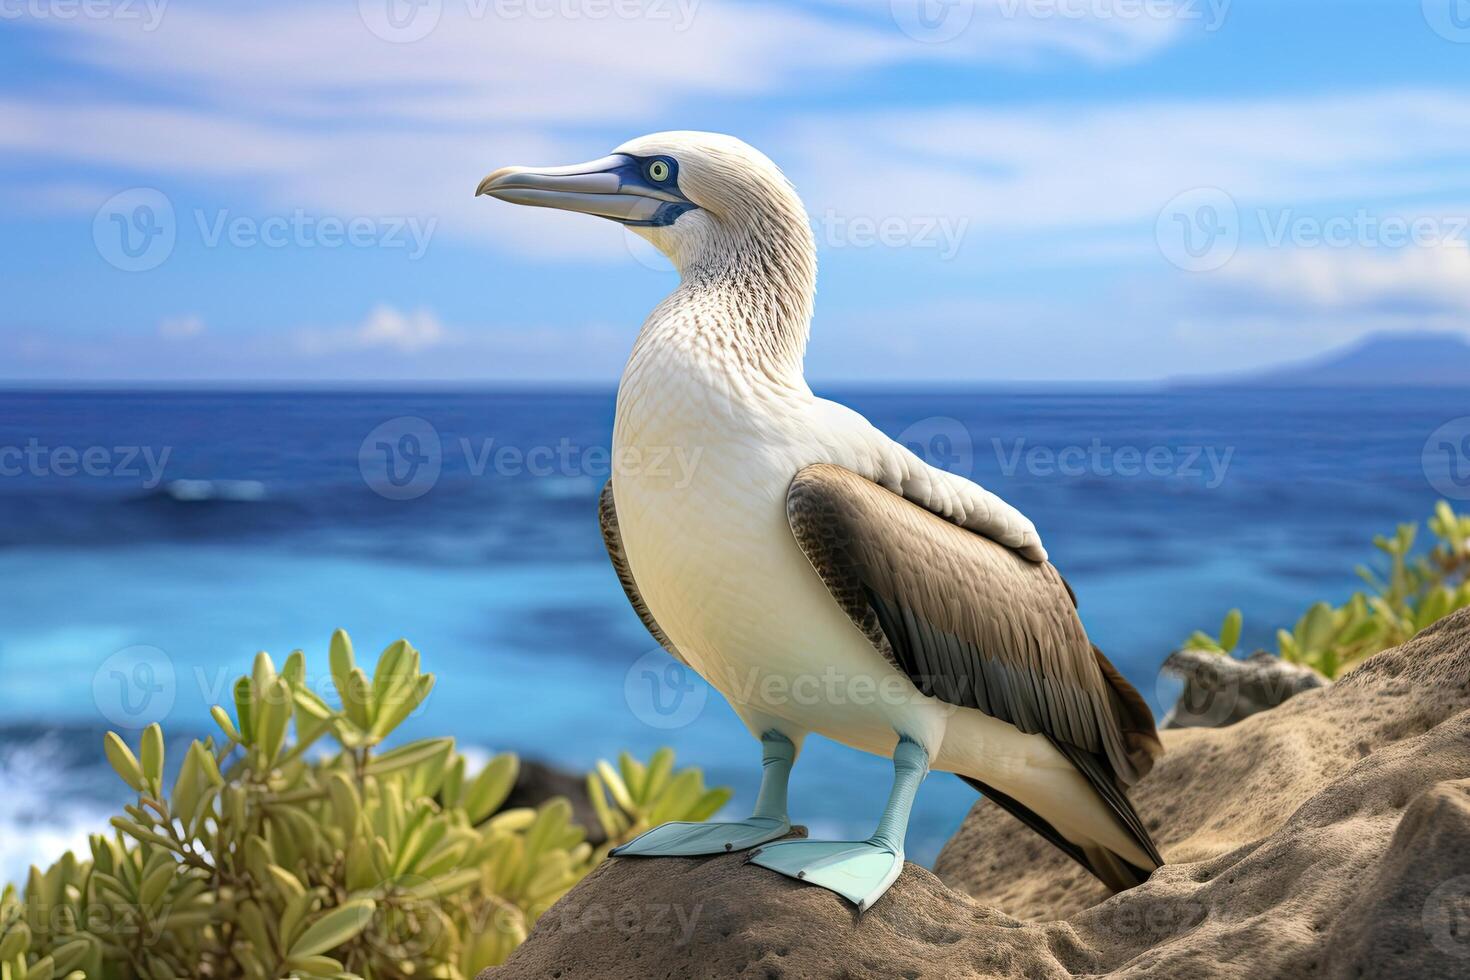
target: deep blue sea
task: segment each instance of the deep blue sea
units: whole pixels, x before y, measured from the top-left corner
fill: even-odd
[[[665,743],[737,792],[734,811],[750,805],[759,774],[758,749],[716,693],[661,689],[668,663],[628,608],[602,550],[594,503],[607,472],[613,392],[0,392],[0,876],[82,843],[126,793],[99,765],[101,731],[158,722],[179,735],[209,731],[208,711],[259,649],[281,658],[299,646],[321,678],[333,629],[349,629],[363,657],[404,635],[440,681],[426,706],[404,726],[408,736],[451,734],[476,751],[510,748],[579,771],[625,747],[644,754]],[[1176,689],[1157,675],[1160,662],[1192,628],[1213,627],[1231,605],[1244,609],[1247,645],[1264,644],[1315,599],[1341,599],[1357,585],[1354,564],[1373,560],[1372,535],[1427,516],[1441,492],[1469,460],[1443,458],[1430,433],[1470,410],[1470,392],[1397,390],[1249,391],[1245,390],[905,392],[822,391],[853,406],[937,464],[969,474],[1031,515],[1077,594],[1089,633],[1159,710]],[[813,737],[793,776],[792,815],[819,834],[867,834],[881,807],[889,781],[888,764]],[[908,844],[911,858],[931,861],[974,797],[958,780],[936,773],[921,792]]]

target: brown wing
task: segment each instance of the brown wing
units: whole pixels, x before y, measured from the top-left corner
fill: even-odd
[[[612,481],[608,480],[599,497],[599,521],[606,550],[628,600],[647,630],[663,648],[682,663],[687,663],[656,621],[640,594],[623,548],[616,512]]]
[[[1120,791],[1148,772],[1161,749],[1147,705],[1089,642],[1063,579],[1051,564],[1029,562],[1014,551],[956,525],[844,468],[823,464],[802,469],[787,494],[788,519],[797,542],[842,608],[878,649],[924,693],[956,705],[978,709],[1029,734],[1044,734],[1064,751],[1112,805],[1121,799],[1125,824],[1137,822]]]

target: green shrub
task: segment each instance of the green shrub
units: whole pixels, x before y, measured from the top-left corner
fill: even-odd
[[[342,707],[332,707],[307,684],[304,654],[293,652],[279,671],[264,652],[233,688],[234,716],[218,705],[211,710],[223,737],[192,741],[170,789],[164,786],[164,734],[156,724],[143,731],[137,753],[113,732],[105,738],[106,757],[138,797],[112,824],[112,833],[92,836],[90,861],[68,853],[44,872],[33,867],[22,892],[9,885],[0,896],[0,980],[171,978],[396,977],[466,978],[505,959],[544,911],[599,861],[562,797],[535,808],[500,810],[517,778],[518,757],[501,753],[473,774],[450,738],[425,739],[380,752],[380,744],[426,699],[435,677],[421,672],[418,651],[402,640],[384,650],[370,678],[356,663],[349,638],[339,630],[330,643],[330,675]],[[657,819],[706,819],[729,798],[729,789],[705,789],[698,770],[674,771],[672,751],[664,749],[646,767],[625,754],[611,804],[599,791],[595,801],[612,846]],[[591,787],[615,771],[601,762]]]
[[[1401,524],[1393,537],[1375,536],[1374,545],[1387,556],[1386,567],[1377,572],[1361,566],[1356,570],[1369,589],[1357,592],[1340,607],[1319,601],[1306,611],[1291,630],[1277,630],[1278,655],[1288,661],[1308,666],[1332,679],[1372,654],[1405,642],[1416,633],[1455,610],[1470,606],[1470,516],[1457,514],[1442,500],[1427,524],[1436,541],[1427,554],[1413,555],[1418,529],[1414,524]],[[1198,630],[1185,641],[1184,648],[1229,654],[1238,642],[1242,622],[1238,608],[1227,615],[1218,639]]]

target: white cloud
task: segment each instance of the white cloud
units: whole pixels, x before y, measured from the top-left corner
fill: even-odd
[[[587,258],[621,256],[613,229],[597,229],[584,219],[474,206],[469,193],[484,173],[506,163],[562,163],[593,156],[639,132],[676,125],[717,126],[725,105],[802,91],[807,97],[839,96],[852,77],[887,68],[925,62],[1005,63],[1062,57],[1109,63],[1144,56],[1172,42],[1182,31],[1177,19],[1037,15],[1024,0],[990,0],[950,6],[974,15],[948,43],[923,43],[901,28],[907,6],[874,0],[855,5],[626,0],[583,5],[583,0],[445,0],[435,28],[418,42],[394,44],[372,33],[355,3],[262,3],[240,8],[171,4],[155,31],[118,17],[19,21],[16,29],[47,32],[51,55],[120,78],[101,99],[37,95],[0,98],[0,146],[21,161],[81,162],[114,173],[119,181],[149,185],[224,178],[224,194],[271,208],[324,210],[343,217],[390,214],[434,217],[448,233]],[[783,155],[777,134],[746,131],[745,136]],[[854,117],[842,140],[861,140],[868,121]],[[627,8],[646,16],[597,16],[591,11]]]
[[[1257,250],[1240,254],[1220,271],[1220,287],[1248,300],[1292,310],[1327,312],[1352,311],[1415,315],[1470,313],[1470,250],[1463,242],[1429,247],[1377,248],[1298,248],[1282,250]]]
[[[158,324],[158,333],[161,338],[177,340],[188,339],[197,337],[204,333],[206,326],[202,317],[192,314],[165,318]]]
[[[1464,165],[1470,161],[1470,104],[1458,93],[1434,91],[1378,91],[1336,96],[1092,105],[1035,105],[1003,110],[952,108],[811,118],[784,132],[789,161],[810,204],[851,214],[968,216],[977,228],[1024,231],[1152,222],[1172,196],[1197,187],[1221,187],[1243,207],[1443,192],[1467,187]]]
[[[406,313],[384,303],[373,308],[361,324],[345,329],[304,328],[296,333],[295,346],[304,355],[315,356],[343,351],[360,351],[383,350],[402,353],[413,353],[440,346],[451,339],[448,332],[435,314],[423,308]]]

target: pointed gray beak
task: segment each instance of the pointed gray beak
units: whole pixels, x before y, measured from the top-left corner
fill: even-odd
[[[672,223],[679,215],[695,206],[674,187],[653,186],[644,176],[640,162],[626,154],[616,154],[586,163],[557,167],[505,167],[491,173],[480,182],[475,196],[490,196],[514,204],[554,208],[596,215],[631,225],[663,225]]]

